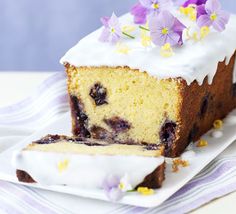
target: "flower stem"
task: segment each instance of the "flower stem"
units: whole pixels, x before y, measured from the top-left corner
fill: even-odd
[[[146,31],[151,31],[149,29],[144,27],[140,25],[139,28]]]
[[[132,39],[135,39],[135,37],[125,32],[122,32],[122,34]]]

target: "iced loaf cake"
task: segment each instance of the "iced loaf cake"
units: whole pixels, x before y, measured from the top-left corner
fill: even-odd
[[[220,8],[217,1],[217,11],[210,11],[216,0],[209,0],[203,5],[184,5],[179,12],[174,6],[167,10],[161,10],[161,4],[155,3],[150,8],[141,1],[133,8],[132,13],[135,17],[136,24],[133,23],[133,15],[127,14],[118,19],[114,14],[110,18],[106,17],[102,19],[104,26],[81,40],[65,54],[61,61],[65,66],[68,77],[68,92],[70,97],[71,111],[74,135],[82,137],[98,139],[108,142],[127,144],[145,143],[150,144],[165,144],[165,155],[173,157],[178,156],[190,142],[196,140],[211,128],[214,120],[224,118],[236,105],[235,51],[236,45],[236,16],[225,13],[225,17],[220,18]],[[146,21],[140,20],[135,7],[146,8]],[[201,14],[197,12],[199,6],[206,11]],[[202,19],[208,17],[209,21],[204,24]],[[223,22],[221,27],[217,26],[217,21]]]

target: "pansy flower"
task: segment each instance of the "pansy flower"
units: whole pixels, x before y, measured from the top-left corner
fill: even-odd
[[[217,31],[221,32],[226,29],[225,28],[225,27],[229,20],[230,14],[225,11],[221,10],[221,6],[219,1],[217,0],[208,0],[205,5],[204,8],[201,8],[201,15],[198,17],[197,22],[198,26],[201,27],[206,26],[210,27],[211,26]]]
[[[122,33],[122,32],[118,17],[117,17],[114,12],[111,17],[103,17],[102,16],[101,21],[104,26],[104,28],[100,36],[99,40],[102,42],[107,42],[116,43],[120,40]]]
[[[125,175],[122,177],[121,178],[115,175],[108,175],[104,180],[102,184],[102,188],[103,188],[108,198],[112,201],[117,201],[121,199],[123,196],[125,191],[126,192],[132,190],[132,186],[130,185],[128,175]]]
[[[134,17],[134,22],[137,24],[145,24],[147,21],[147,17],[150,16],[155,16],[159,14],[161,10],[162,10],[171,6],[172,1],[170,0],[139,0],[139,2],[133,6],[132,10],[131,8],[131,13]]]
[[[182,6],[184,7],[188,7],[190,5],[196,5],[197,6],[205,4],[207,0],[187,0],[187,2],[186,0]]]
[[[183,31],[186,27],[175,17],[168,11],[162,11],[157,17],[153,17],[149,22],[150,35],[152,39],[153,43],[159,46],[162,46],[168,43],[172,46],[178,45],[182,45],[183,43],[182,37]]]

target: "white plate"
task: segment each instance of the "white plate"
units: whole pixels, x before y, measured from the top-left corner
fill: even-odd
[[[208,146],[199,148],[193,146],[193,150],[197,153],[191,161],[189,166],[185,168],[181,168],[178,173],[172,173],[169,166],[167,167],[166,174],[166,178],[161,189],[156,190],[155,195],[145,196],[140,195],[136,192],[128,193],[118,203],[126,204],[144,207],[151,207],[158,206],[172,195],[192,178],[212,160],[233,142],[236,138],[236,123],[231,124],[224,124],[222,129],[223,135],[221,138],[212,138],[209,131],[203,138],[208,141]],[[16,183],[19,183],[16,178],[15,174],[15,170],[11,165],[12,152],[21,149],[34,140],[36,140],[47,134],[70,134],[71,126],[70,115],[67,113],[59,119],[48,126],[38,131],[32,135],[6,151],[0,154],[0,179]],[[65,193],[71,194],[79,196],[103,200],[108,201],[103,191],[98,189],[83,189],[66,186],[42,186],[38,184],[30,184],[20,183],[28,186]],[[236,110],[229,115],[236,116]]]

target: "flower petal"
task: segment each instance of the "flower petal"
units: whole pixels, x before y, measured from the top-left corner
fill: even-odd
[[[165,10],[160,13],[158,18],[161,19],[162,25],[164,27],[169,28],[167,29],[172,29],[173,26],[175,21],[175,18],[169,11]]]
[[[102,23],[105,27],[108,27],[108,22],[110,18],[111,17],[104,16],[106,17],[103,17],[100,19]]]
[[[105,27],[102,32],[99,38],[99,41],[104,42],[108,42],[109,40],[110,33],[109,29]]]
[[[172,46],[174,46],[178,44],[180,39],[180,35],[178,33],[172,32],[173,33],[169,33],[167,36],[165,43],[168,43]]]
[[[112,188],[108,193],[107,191],[107,195],[110,200],[114,202],[120,200],[123,196],[123,195],[122,191],[118,188]]]
[[[209,26],[208,27],[212,25],[212,21],[209,16],[210,15],[203,15],[201,16],[197,19],[197,23],[200,28],[205,26]]]
[[[214,21],[212,25],[213,25],[214,29],[220,32],[224,31],[225,29],[225,27],[229,20],[230,16],[230,14],[229,13],[224,11],[220,11],[217,15],[217,19]]]
[[[197,11],[197,18],[198,18],[202,15],[206,15],[207,13],[205,9],[205,5],[199,5],[199,7],[198,5],[196,9]]]
[[[148,9],[144,7],[139,3],[138,3],[134,5],[131,10],[131,13],[134,17],[134,23],[139,24],[144,24],[146,23],[146,19],[148,11]]]
[[[154,0],[140,0],[138,1],[142,4],[141,5],[147,8],[152,8],[153,3],[157,3],[152,1]]]
[[[217,0],[208,0],[205,5],[205,8],[208,14],[210,14],[214,12],[218,12],[221,8],[221,5],[219,1]]]

